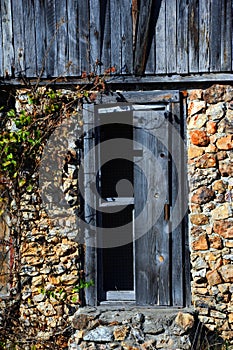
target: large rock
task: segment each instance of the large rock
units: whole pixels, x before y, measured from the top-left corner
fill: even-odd
[[[190,216],[190,220],[192,224],[199,226],[208,224],[209,220],[209,218],[204,214],[194,214]]]
[[[197,146],[206,146],[208,145],[210,141],[208,136],[207,135],[206,131],[196,130],[190,132],[190,137],[191,143]]]
[[[227,91],[227,95],[229,99],[231,92],[232,88],[230,85],[228,86],[216,84],[214,84],[209,88],[204,91],[203,96],[204,100],[208,103],[212,104],[213,103],[217,103],[224,100],[225,95]]]
[[[191,116],[192,116],[199,112],[204,110],[206,108],[206,104],[205,101],[191,101],[188,105],[188,115]]]
[[[217,270],[212,270],[214,271],[208,271],[206,275],[206,277],[210,286],[212,286],[222,283],[222,280],[220,275]]]
[[[233,239],[233,221],[220,220],[215,222],[213,228],[215,233],[217,233],[223,237],[227,239]]]
[[[205,186],[202,186],[195,192],[191,198],[191,202],[199,204],[203,204],[208,202],[213,199],[215,195],[214,191]]]
[[[206,114],[209,119],[213,121],[217,121],[223,118],[225,114],[226,109],[225,104],[226,103],[220,103],[212,105],[206,110]]]
[[[185,313],[179,312],[175,319],[175,323],[180,327],[186,331],[192,328],[194,324],[194,318],[191,314],[187,313]]]
[[[227,264],[229,265],[224,265],[219,268],[218,270],[220,273],[225,283],[226,282],[233,282],[233,265]]]
[[[206,153],[197,160],[196,164],[197,168],[212,168],[216,166],[216,154]]]
[[[114,336],[113,335],[113,328],[111,327],[104,326],[100,326],[86,333],[83,338],[85,341],[102,342],[109,342],[113,341]]]
[[[212,210],[211,215],[213,220],[220,220],[229,218],[231,215],[231,209],[229,204],[227,203],[225,203]]]
[[[218,148],[218,149],[223,150],[229,150],[233,148],[233,135],[227,135],[227,136],[219,138],[216,143],[216,144]]]

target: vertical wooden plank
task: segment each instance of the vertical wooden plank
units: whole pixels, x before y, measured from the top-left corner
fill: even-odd
[[[161,6],[158,18],[155,31],[155,36],[156,66],[156,74],[166,74],[166,22],[166,0],[162,0],[161,5]]]
[[[5,77],[8,77],[12,75],[12,67],[14,62],[14,58],[13,37],[13,27],[12,20],[13,20],[12,16],[11,1],[7,0],[2,0],[0,5],[1,5],[2,28],[2,40],[4,49],[3,52],[3,67],[4,72],[3,73]]]
[[[180,111],[180,103],[173,103],[171,106],[170,130],[169,135],[171,154],[171,160],[170,164],[171,170],[170,182],[169,186],[170,188],[171,218],[170,226],[171,230],[171,250],[170,252],[171,256],[172,274],[171,278],[172,294],[172,306],[184,306],[184,294],[183,289],[185,269],[184,253],[183,249],[184,247],[183,243],[184,237],[182,223],[182,209],[185,201],[183,187],[183,182],[181,178],[184,176],[184,172],[182,168],[183,164],[183,160],[182,143],[181,138],[176,137],[173,131],[174,129],[180,136],[180,127],[183,121],[181,120]],[[174,208],[177,212],[173,213]]]
[[[13,2],[12,7],[13,28],[14,36],[14,60],[15,76],[17,77],[21,75],[21,74],[25,74],[25,52],[24,47],[25,43],[24,38],[24,30],[25,24],[24,20],[23,7],[22,0],[20,0],[16,2]]]
[[[199,69],[199,27],[201,31],[201,29],[199,26],[199,0],[191,0],[189,3],[189,28],[188,26],[189,34],[189,72],[192,73],[198,73]]]
[[[212,1],[211,3],[210,10],[211,8],[210,15],[211,15],[210,20],[210,44],[209,42],[210,48],[210,70],[211,72],[215,72],[220,71],[221,63],[221,16],[222,4],[222,0],[217,0],[219,1]]]
[[[56,41],[55,39],[56,45],[56,49],[57,57],[56,61],[57,69],[57,76],[62,76],[67,75],[68,55],[68,41],[67,24],[68,20],[67,15],[67,5],[66,0],[60,0],[56,2],[56,22],[57,28]]]
[[[40,77],[46,76],[46,68],[45,64],[46,58],[46,46],[45,48],[46,42],[46,30],[45,11],[44,2],[43,2],[39,0],[35,0],[35,7],[34,5],[35,13],[35,42],[36,54],[37,72],[37,76]]]
[[[56,43],[57,37],[57,26],[56,21],[55,4],[55,0],[45,0],[46,18],[46,61],[45,63],[47,75],[48,78],[55,77],[57,76],[57,47]]]
[[[68,33],[68,54],[70,66],[70,69],[68,74],[72,76],[77,76],[81,74],[81,71],[79,65],[79,32],[78,19],[79,15],[78,0],[67,0]]]
[[[110,0],[105,0],[100,2],[100,16],[101,36],[101,49],[100,47],[101,53],[101,60],[102,66],[100,67],[101,69],[101,73],[105,73],[103,72],[110,67],[111,63],[111,52],[110,54],[111,46],[110,42],[111,40],[111,35],[110,30],[111,32],[110,23]]]
[[[231,5],[232,1],[230,0],[222,0],[222,4],[221,23],[221,71],[223,72],[227,71],[231,71],[232,51],[232,10]]]
[[[210,4],[211,0],[207,0],[203,1],[199,1],[199,42],[200,43],[199,48],[199,72],[208,72],[210,68],[210,49],[209,45],[210,39]]]
[[[135,181],[134,186],[137,190],[135,193],[135,235],[137,239],[135,243],[136,277],[136,298],[138,304],[147,304],[170,305],[170,275],[169,236],[167,228],[167,223],[164,219],[164,213],[163,209],[165,204],[168,199],[168,193],[165,198],[161,193],[161,187],[168,192],[168,151],[167,147],[160,141],[161,136],[166,144],[168,137],[168,133],[167,122],[164,120],[162,125],[157,128],[155,120],[161,118],[160,114],[155,118],[148,120],[149,112],[143,112],[145,124],[148,128],[148,130],[138,127],[135,128],[134,140],[143,145],[143,157],[135,157],[134,163],[135,165]],[[155,160],[159,164],[159,168],[163,171],[155,171],[154,166]],[[135,111],[134,119],[143,117]],[[146,226],[150,228],[147,233],[142,236]],[[148,175],[146,179],[143,171],[145,168]],[[145,205],[149,206],[147,210],[142,211]],[[138,215],[143,215],[142,219],[137,220]],[[154,224],[154,217],[158,218]],[[153,130],[153,136],[149,130]]]
[[[90,70],[90,63],[89,65],[90,59],[90,54],[89,49],[90,51],[89,40],[89,0],[82,0],[82,4],[80,4],[79,9],[79,58],[80,62],[79,64],[81,72]]]
[[[101,60],[100,50],[101,44],[101,35],[100,14],[100,1],[98,0],[90,0],[90,68],[92,72],[101,66],[96,65],[96,61],[97,62]]]
[[[24,0],[23,3],[23,8],[24,16],[23,14],[24,24],[24,32],[25,54],[25,75],[28,77],[35,77],[36,75],[36,48],[35,27],[34,8],[34,4],[35,3],[30,0]]]
[[[86,224],[87,224],[84,231],[85,237],[85,263],[84,265],[85,277],[88,281],[93,280],[95,285],[90,287],[85,290],[85,294],[86,304],[92,306],[97,305],[97,263],[96,240],[96,232],[91,230],[91,228],[87,226],[89,224],[95,227],[96,223],[95,198],[93,193],[90,189],[90,187],[93,182],[95,183],[95,159],[91,158],[87,158],[90,160],[84,162],[84,186],[85,190],[84,199],[84,216]],[[84,135],[84,158],[88,153],[95,145],[95,138],[93,138],[94,118],[94,105],[89,105],[85,104],[83,110],[83,118],[84,124],[83,129]]]
[[[133,73],[133,42],[132,21],[132,0],[121,0],[121,7],[120,11],[121,15],[121,39],[122,51],[121,58],[122,56],[121,65],[121,71],[122,73],[131,74]]]
[[[188,6],[186,2],[186,0],[177,0],[177,73],[183,74],[188,73]]]
[[[121,74],[121,67],[122,69],[121,62],[121,29],[120,31],[121,25],[121,12],[120,7],[121,9],[121,0],[116,0],[111,3],[110,9],[111,25],[111,66],[115,67],[117,72]]]
[[[154,74],[155,70],[155,32],[150,34],[154,36],[153,37],[150,50],[148,57],[146,66],[145,70],[145,74]]]
[[[177,10],[176,9],[177,5],[176,4],[176,0],[166,0],[166,56],[167,72],[168,74],[172,73],[176,73],[176,64],[177,66],[176,60],[177,40],[176,36],[177,28],[177,19],[176,14]]]

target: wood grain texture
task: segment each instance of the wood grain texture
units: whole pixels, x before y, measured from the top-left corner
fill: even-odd
[[[25,53],[24,46],[25,48],[24,31],[24,20],[23,7],[22,0],[20,0],[16,2],[13,2],[12,11],[13,28],[14,36],[14,58],[15,76],[17,77],[23,74],[26,74],[25,69]]]
[[[132,0],[121,0],[121,6],[120,10],[121,18],[121,25],[120,29],[121,33],[121,73],[124,74],[132,74],[133,72],[133,48],[132,15]]]
[[[121,0],[116,0],[111,3],[110,9],[111,27],[111,66],[115,67],[117,72],[119,73],[121,72],[122,64],[122,60],[121,39],[121,31],[118,29],[121,28],[121,12],[120,8],[121,4]]]
[[[57,75],[59,76],[63,76],[67,75],[69,62],[68,59],[68,20],[67,11],[66,0],[59,0],[59,2],[56,2],[56,24],[57,28],[56,41],[56,53]]]
[[[90,3],[90,61],[91,71],[95,71],[100,74],[98,67],[99,68],[96,64],[97,61],[101,62],[101,51],[100,53],[101,45],[101,35],[100,14],[100,1],[98,0],[90,0],[89,5]]]
[[[189,21],[188,25],[189,33],[189,72],[193,73],[197,73],[199,70],[199,0],[191,0],[189,3]]]
[[[166,64],[167,60],[166,51],[166,0],[162,0],[158,18],[156,25],[155,32],[155,51],[156,51],[155,56],[156,62],[155,61],[156,70],[155,68],[156,73],[160,74],[166,73]]]
[[[36,74],[37,69],[36,64],[37,60],[36,55],[36,47],[35,26],[35,18],[34,3],[30,0],[24,0],[23,3],[23,7],[24,29],[24,39],[25,51],[24,49],[25,57],[25,73],[27,77],[34,77]]]
[[[102,65],[100,66],[101,70],[102,75],[103,74],[105,70],[109,68],[111,65],[111,36],[110,15],[110,0],[104,0],[100,2],[100,14],[101,34],[101,56],[100,58]]]
[[[177,11],[177,73],[179,73],[183,74],[188,72],[188,55],[189,51],[188,44],[188,7],[186,1],[187,0],[178,0],[177,5],[178,6]]]
[[[172,73],[176,72],[177,62],[176,63],[177,56],[176,58],[177,42],[177,7],[176,0],[166,0],[166,46],[167,68],[167,73]]]
[[[222,2],[223,0],[219,0],[217,1],[211,1],[210,9],[211,7],[210,15],[211,13],[210,22],[210,43],[209,41],[210,49],[210,71],[214,72],[216,71],[220,71],[221,63],[221,22]]]
[[[85,289],[85,294],[86,304],[92,306],[97,305],[97,262],[96,239],[96,230],[92,230],[90,225],[95,226],[96,222],[95,199],[93,193],[90,189],[91,184],[95,178],[95,158],[89,158],[89,162],[84,162],[84,184],[85,192],[84,196],[85,204],[84,210],[85,214],[84,218],[87,225],[84,230],[85,244],[85,263],[84,265],[86,278],[88,281],[93,280],[95,285]],[[83,113],[84,125],[83,129],[85,134],[84,141],[84,158],[92,148],[93,148],[95,144],[95,139],[91,136],[93,136],[92,129],[94,126],[94,105],[84,105]]]
[[[79,65],[79,25],[78,21],[79,15],[78,0],[67,0],[67,25],[68,37],[67,36],[68,43],[68,61],[70,65],[69,71],[68,75],[74,76],[76,75],[77,76],[81,74],[80,68]]]
[[[1,9],[2,31],[2,44],[3,50],[2,48],[3,66],[3,75],[8,78],[12,75],[12,67],[14,64],[14,58],[13,37],[13,32],[12,13],[11,2],[7,0],[2,0],[0,4],[1,5]]]
[[[46,19],[45,17],[46,23],[46,54],[45,69],[47,77],[53,77],[57,76],[57,45],[56,41],[57,33],[56,12],[55,5],[55,0],[45,0],[45,6],[46,10],[45,13]]]
[[[232,10],[231,5],[232,7],[232,1],[230,0],[222,0],[221,19],[221,71],[227,71],[230,69],[232,60]]]
[[[36,52],[36,75],[38,76],[45,77],[46,75],[45,67],[46,57],[46,24],[45,9],[41,1],[37,0],[35,0],[34,12],[35,18],[35,38],[36,46],[35,44]]]
[[[78,17],[79,23],[78,25],[79,29],[79,63],[80,71],[83,72],[90,71],[90,52],[89,31],[89,1],[87,0],[82,0],[82,5],[79,6],[79,19]]]
[[[210,16],[210,1],[212,0],[206,0],[204,1],[200,1],[199,4],[199,72],[208,72],[210,69]]]

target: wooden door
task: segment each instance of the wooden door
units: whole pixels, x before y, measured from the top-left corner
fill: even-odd
[[[88,150],[94,147],[98,148],[98,138],[94,134],[100,108],[106,108],[108,115],[115,111],[131,114],[133,129],[133,178],[134,198],[127,203],[133,208],[134,217],[132,227],[134,266],[134,290],[136,297],[136,303],[140,305],[179,306],[189,305],[189,262],[187,232],[185,225],[185,181],[184,143],[181,136],[184,126],[182,105],[178,93],[156,92],[145,93],[127,92],[120,95],[125,103],[112,105],[114,94],[111,98],[111,105],[85,106],[84,119],[84,129],[93,126],[91,133],[87,132],[84,138],[84,157]],[[93,278],[96,286],[89,288],[86,292],[87,305],[98,305],[102,279],[104,265],[99,261],[97,252],[99,248],[93,246],[95,239],[92,228],[90,232],[86,229],[87,242],[92,236],[92,247],[86,247],[85,270],[87,279]],[[89,201],[88,186],[89,182],[95,182],[98,167],[97,154],[96,159],[91,161],[91,167],[85,162],[84,179],[86,186],[86,197]],[[85,212],[86,221],[92,219],[93,224],[98,216],[98,204],[95,198],[92,198],[92,209],[86,206]],[[120,205],[122,198],[114,199],[114,205]],[[96,237],[98,237],[98,225],[96,225]]]

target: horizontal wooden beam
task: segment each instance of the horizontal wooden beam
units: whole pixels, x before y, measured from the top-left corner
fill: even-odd
[[[232,83],[233,81],[233,74],[227,73],[206,73],[199,75],[201,74],[180,75],[176,74],[172,75],[150,75],[142,77],[129,75],[131,76],[116,76],[106,77],[105,79],[108,84],[148,84],[159,83],[163,84],[182,83],[203,83],[213,82]],[[65,78],[52,79],[52,81],[48,79],[41,79],[39,86],[51,85],[62,86],[81,85],[85,85],[90,82],[86,79],[82,79],[79,77],[63,77]],[[0,78],[0,88],[7,86],[26,87],[25,82],[19,79],[11,79],[5,80]],[[30,80],[30,85],[35,85],[38,81],[35,79],[27,79]]]

